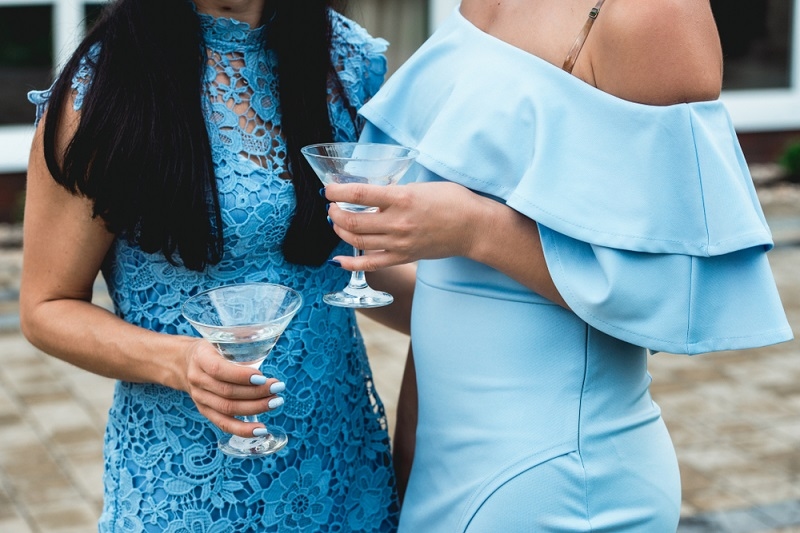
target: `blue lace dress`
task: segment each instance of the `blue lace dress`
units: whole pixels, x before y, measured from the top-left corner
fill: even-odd
[[[126,239],[117,237],[102,268],[117,314],[129,322],[154,331],[197,336],[180,314],[180,305],[189,296],[207,288],[237,282],[268,281],[291,286],[303,294],[306,306],[296,315],[263,368],[264,374],[287,382],[284,407],[262,417],[265,423],[285,429],[290,444],[277,454],[256,460],[229,458],[215,448],[221,432],[201,416],[188,394],[158,385],[118,382],[105,435],[105,498],[99,531],[175,533],[391,531],[396,528],[397,508],[384,409],[374,388],[370,368],[353,311],[324,304],[321,295],[346,285],[348,273],[328,265],[317,268],[287,263],[280,247],[295,207],[294,190],[286,175],[285,142],[281,139],[275,56],[261,49],[262,28],[254,29],[238,21],[201,16],[209,56],[205,84],[207,115],[224,223],[225,249],[222,261],[201,273],[171,265],[162,255],[145,253]],[[345,95],[330,87],[330,111],[337,141],[356,139],[358,126],[347,106],[357,108],[378,90],[386,72],[385,41],[373,38],[353,22],[333,12],[334,61]],[[74,79],[78,109],[91,72],[87,67]],[[42,113],[49,94],[44,91],[29,95]],[[348,253],[350,248],[343,244],[335,253]]]

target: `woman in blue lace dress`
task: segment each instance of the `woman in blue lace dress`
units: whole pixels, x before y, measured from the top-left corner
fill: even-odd
[[[104,506],[99,531],[137,532],[394,531],[397,509],[384,410],[372,384],[371,373],[353,311],[323,304],[321,295],[346,284],[347,273],[325,264],[330,255],[346,253],[326,221],[320,185],[298,153],[305,143],[356,139],[359,124],[355,112],[379,87],[385,74],[384,41],[372,37],[321,0],[283,2],[251,1],[121,0],[110,5],[48,91],[30,93],[39,110],[29,169],[21,307],[22,327],[29,340],[44,351],[87,370],[118,380],[105,434]],[[180,305],[190,296],[207,288],[239,282],[273,282],[290,286],[303,294],[304,303],[260,373],[227,363],[181,318]],[[264,432],[264,423],[246,424],[233,415],[260,414],[290,435],[288,447],[261,460],[225,457],[214,445],[223,431],[247,437]],[[101,270],[114,304],[113,313],[91,303],[93,282]]]

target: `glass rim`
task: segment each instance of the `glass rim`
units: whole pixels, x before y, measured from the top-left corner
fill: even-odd
[[[304,301],[302,294],[298,291],[290,287],[276,283],[264,282],[243,282],[217,286],[202,291],[186,299],[181,306],[181,315],[189,322],[207,328],[233,330],[249,328],[263,324],[259,322],[229,326],[210,324],[189,318],[186,312],[187,305],[193,300],[212,292],[222,289],[238,287],[256,286],[261,287],[278,287],[285,290],[286,293],[296,295],[297,298],[294,306],[291,306],[287,312],[268,322],[278,322],[291,315],[295,314]]]
[[[414,159],[418,157],[420,152],[416,149],[398,144],[366,142],[326,142],[324,143],[316,143],[305,146],[300,149],[302,154],[321,159],[334,159],[352,161],[385,161]],[[314,153],[310,150],[324,146],[374,146],[387,147],[406,150],[407,154],[400,156],[374,157],[347,157]]]

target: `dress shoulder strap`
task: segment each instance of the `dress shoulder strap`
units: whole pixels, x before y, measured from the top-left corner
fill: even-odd
[[[571,73],[577,60],[579,54],[582,48],[594,22],[598,15],[601,7],[605,0],[598,0],[597,4],[592,8],[584,25],[580,33],[577,37],[566,57],[562,67],[564,71]]]

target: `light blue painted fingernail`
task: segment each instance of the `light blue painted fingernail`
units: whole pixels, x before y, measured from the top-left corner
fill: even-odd
[[[263,437],[269,435],[269,433],[268,429],[264,428],[257,428],[253,430],[253,435],[256,437]]]
[[[254,385],[262,385],[266,384],[267,380],[268,379],[264,376],[259,374],[255,374],[250,377],[250,383]]]
[[[281,397],[271,399],[268,403],[268,405],[270,409],[275,409],[283,405],[285,400]]]
[[[274,382],[270,387],[270,393],[275,394],[285,391],[286,387],[285,383],[283,382]]]

